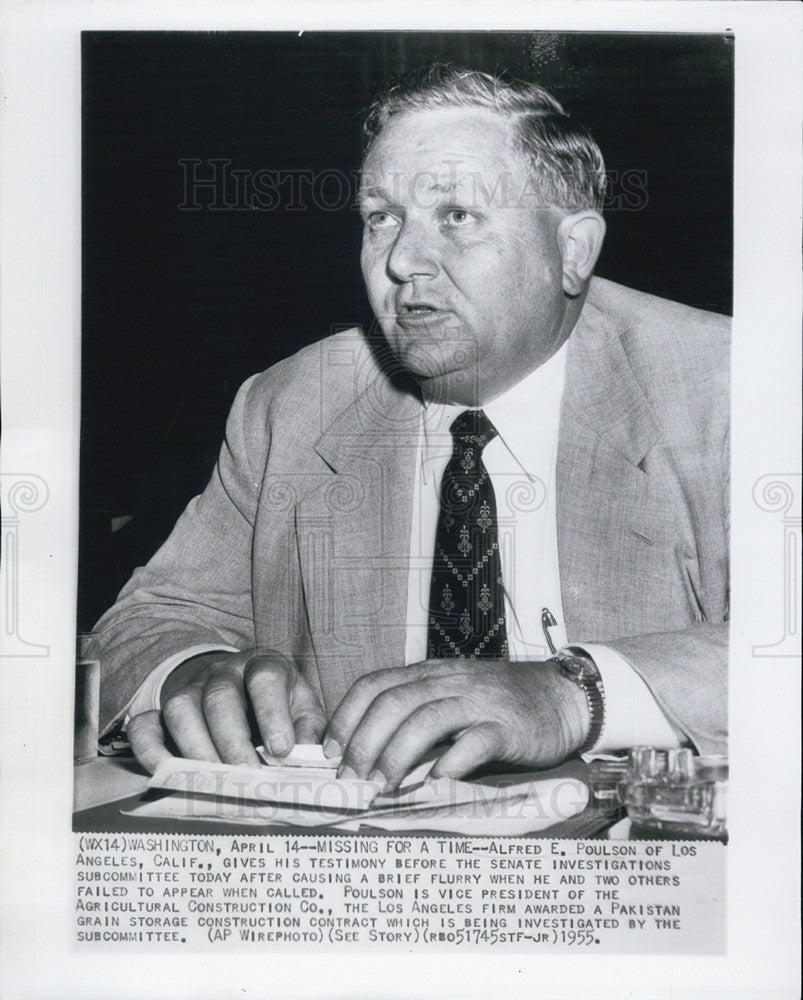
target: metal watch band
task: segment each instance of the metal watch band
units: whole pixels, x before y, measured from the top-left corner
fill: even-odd
[[[586,753],[596,745],[602,733],[605,715],[605,695],[600,672],[592,658],[581,650],[567,646],[549,659],[556,663],[562,675],[580,687],[586,696],[590,715],[589,731],[586,739],[577,752],[580,754]]]

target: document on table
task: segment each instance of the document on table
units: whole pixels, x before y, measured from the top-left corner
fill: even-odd
[[[234,826],[275,825],[334,828],[353,831],[366,827],[398,832],[419,830],[505,836],[541,831],[582,811],[589,800],[588,786],[573,778],[534,779],[528,775],[474,782],[427,777],[434,759],[427,760],[413,770],[393,793],[385,794],[378,782],[335,778],[338,759],[326,759],[318,745],[299,745],[288,758],[273,758],[261,751],[266,764],[259,768],[219,764],[175,758],[163,761],[149,782],[149,788],[169,791],[174,794],[142,803],[125,812],[140,817],[217,820]]]

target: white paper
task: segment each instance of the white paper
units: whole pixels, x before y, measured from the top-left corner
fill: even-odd
[[[262,745],[257,746],[256,750],[266,765],[289,768],[312,768],[332,770],[337,770],[343,756],[326,757],[323,752],[323,747],[319,744],[296,744],[286,757],[279,757],[269,754]]]
[[[345,780],[334,779],[331,769],[270,766],[259,769],[169,757],[161,762],[149,782],[149,787],[200,795],[212,795],[238,800],[278,803],[288,805],[338,810],[366,810],[383,787],[380,783],[355,779]]]

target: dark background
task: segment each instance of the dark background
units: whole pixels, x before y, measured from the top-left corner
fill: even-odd
[[[297,177],[294,200],[288,187],[279,187],[277,206],[249,208],[246,188],[185,191],[186,159],[202,160],[197,176],[211,176],[210,158],[230,160],[230,170],[332,172],[349,179],[360,162],[362,112],[389,75],[440,59],[537,81],[551,90],[573,116],[588,125],[603,150],[611,182],[607,240],[596,272],[613,280],[697,307],[731,312],[733,93],[733,39],[709,35],[373,32],[316,34],[91,32],[83,34],[83,315],[81,508],[78,625],[89,629],[131,574],[159,545],[190,497],[204,488],[214,462],[234,392],[246,377],[338,328],[371,322],[359,270],[360,218],[333,177],[319,190],[331,208],[317,206],[310,184]]]

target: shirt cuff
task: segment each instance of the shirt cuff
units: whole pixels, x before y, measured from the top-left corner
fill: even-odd
[[[170,656],[153,669],[137,690],[128,706],[124,711],[126,723],[133,716],[152,710],[160,710],[160,699],[162,686],[170,673],[186,660],[205,653],[216,652],[239,652],[234,647],[209,644],[203,644],[188,648]]]
[[[662,711],[645,681],[625,658],[609,647],[593,644],[574,644],[593,659],[600,673],[605,696],[605,714],[602,732],[597,742],[583,757],[605,755],[639,746],[650,746],[660,749],[671,749],[679,746],[678,738]]]

